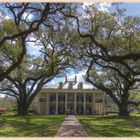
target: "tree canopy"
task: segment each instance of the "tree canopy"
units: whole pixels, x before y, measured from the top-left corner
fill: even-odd
[[[5,59],[2,52],[1,56],[0,61],[3,62],[0,66],[0,81],[1,81],[16,68],[21,64],[27,51],[26,47],[27,47],[28,38],[30,38],[34,32],[38,31],[39,28],[49,28],[53,29],[54,28],[54,24],[53,22],[57,23],[58,20],[56,20],[56,15],[59,15],[57,18],[61,21],[62,17],[59,12],[66,7],[65,4],[42,3],[1,3],[0,13],[1,13],[0,21],[1,23],[0,30],[1,28],[0,35],[0,48],[1,50],[5,50],[5,46],[8,51],[14,50],[14,47],[11,47],[16,45],[19,49],[17,58],[13,61],[8,61],[4,62]]]
[[[1,90],[3,94],[9,91],[8,94],[17,97],[17,101],[25,96],[25,101],[30,100],[27,104],[30,104],[41,88],[45,84],[54,77],[65,72],[68,67],[79,69],[83,68],[87,70],[85,79],[95,87],[103,91],[112,98],[118,107],[120,115],[124,116],[129,115],[128,107],[131,105],[139,106],[139,101],[136,102],[130,98],[131,90],[139,88],[140,76],[139,68],[140,60],[140,17],[132,16],[127,16],[125,13],[125,9],[120,9],[118,4],[113,4],[115,11],[100,11],[94,4],[89,6],[83,6],[83,4],[64,4],[42,3],[37,4],[31,3],[23,3],[19,4],[15,3],[7,3],[2,5],[1,10],[3,14],[1,18],[0,47],[0,81],[3,81]],[[31,42],[31,38],[35,38],[35,45],[42,46],[41,52],[41,56],[37,57],[32,57],[27,51],[27,46],[28,42]],[[19,103],[19,107],[26,104],[22,99]],[[9,15],[10,19],[4,19],[5,15]],[[4,84],[6,80],[10,81],[6,85]],[[26,115],[28,106],[25,112]],[[8,88],[3,86],[9,86]]]
[[[104,12],[99,10],[92,5],[86,8],[85,13],[86,17],[81,17],[77,16],[69,15],[66,16],[75,18],[77,25],[77,31],[79,36],[77,41],[74,42],[80,42],[80,47],[76,45],[82,57],[82,63],[87,69],[86,80],[97,88],[100,89],[110,96],[117,105],[119,109],[119,114],[123,116],[128,115],[128,105],[130,104],[129,99],[129,91],[139,83],[140,79],[139,67],[140,55],[140,40],[139,36],[140,32],[140,18],[136,17],[126,16],[123,9],[116,9],[116,12]],[[82,39],[79,41],[79,37]]]

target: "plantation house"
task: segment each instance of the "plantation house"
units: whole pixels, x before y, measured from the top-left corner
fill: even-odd
[[[83,83],[81,82],[77,83],[77,79],[76,75],[74,79],[69,79],[69,81],[67,77],[65,77],[65,81],[64,83],[60,82],[58,87],[54,88],[45,87],[43,88],[42,89],[38,95],[38,113],[41,114],[84,114],[104,114],[105,112],[105,95],[102,91],[94,89],[88,88],[83,88]]]

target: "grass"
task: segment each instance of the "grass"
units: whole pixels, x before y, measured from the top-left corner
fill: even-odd
[[[8,115],[4,115],[0,116],[0,136],[5,137],[15,136],[42,137],[51,137],[55,136],[60,127],[61,123],[64,121],[65,117],[64,115],[58,115],[38,116],[29,116],[23,117]],[[135,113],[131,114],[131,117],[128,117],[122,118],[115,115],[107,116],[103,117],[90,115],[78,115],[77,117],[83,127],[86,131],[90,137],[135,137],[140,136],[140,114],[133,114]]]
[[[116,116],[109,116],[103,117],[88,115],[78,115],[77,118],[80,122],[83,127],[89,136],[94,137],[139,137],[140,135],[140,115],[131,114],[133,115],[131,117],[127,117],[123,118]]]
[[[64,121],[65,117],[64,115],[59,115],[41,116],[32,116],[22,117],[14,116],[8,115],[10,116],[0,116],[0,136],[8,137],[11,136],[22,136],[41,137],[45,136],[50,137],[55,136],[55,135],[60,127],[61,123]]]

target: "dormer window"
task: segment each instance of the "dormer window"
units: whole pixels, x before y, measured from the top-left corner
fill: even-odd
[[[69,82],[69,87],[67,88],[72,89],[73,87],[73,82]]]
[[[78,89],[83,89],[83,82],[80,82],[78,85]]]
[[[63,87],[63,82],[59,82],[59,87],[57,88],[62,89]]]

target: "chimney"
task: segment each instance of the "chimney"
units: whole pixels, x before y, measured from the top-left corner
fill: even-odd
[[[63,82],[59,82],[59,87],[57,88],[62,89],[63,87]]]
[[[67,76],[65,76],[65,85],[67,82]]]
[[[77,76],[75,76],[75,85],[77,82]]]

